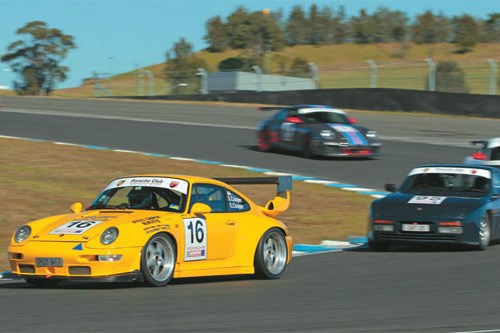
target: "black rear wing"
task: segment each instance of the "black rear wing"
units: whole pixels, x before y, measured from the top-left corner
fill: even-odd
[[[476,146],[481,146],[485,147],[487,144],[487,140],[474,140],[470,141],[470,144]]]
[[[293,189],[293,181],[292,176],[288,175],[286,176],[262,177],[245,177],[223,178],[213,178],[216,180],[220,181],[229,185],[256,185],[277,184],[277,194],[284,193]]]
[[[273,106],[269,107],[261,106],[262,107],[258,107],[257,110],[262,111],[266,111],[281,110],[285,108],[286,107],[280,106]]]

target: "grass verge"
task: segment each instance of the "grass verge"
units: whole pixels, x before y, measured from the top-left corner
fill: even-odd
[[[9,269],[6,252],[12,234],[16,228],[30,221],[52,215],[65,213],[73,202],[80,201],[86,206],[112,179],[130,174],[165,173],[200,175],[210,177],[259,176],[252,172],[240,169],[202,164],[146,155],[121,152],[94,150],[76,146],[57,145],[49,142],[35,142],[1,138],[0,143],[0,152],[2,159],[0,166],[0,249],[0,272]],[[279,217],[289,228],[296,243],[308,243],[315,244],[325,239],[344,239],[350,235],[365,235],[369,204],[374,198],[329,187],[301,182],[295,182],[290,209]],[[275,195],[275,186],[239,186],[238,188],[257,203],[262,205]]]

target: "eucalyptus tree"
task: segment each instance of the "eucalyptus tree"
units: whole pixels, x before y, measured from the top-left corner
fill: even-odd
[[[24,37],[12,43],[8,47],[8,52],[1,57],[1,61],[8,63],[11,68],[17,75],[17,80],[14,81],[14,87],[18,94],[29,95],[47,95],[51,93],[55,87],[57,83],[66,80],[69,68],[61,64],[70,50],[77,47],[72,36],[65,34],[60,29],[49,28],[45,22],[39,21],[33,21],[28,23],[23,27],[17,30],[17,34]]]

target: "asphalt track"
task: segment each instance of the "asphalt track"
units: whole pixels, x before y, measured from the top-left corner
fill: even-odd
[[[127,285],[67,284],[52,290],[33,288],[17,280],[0,282],[0,331],[36,332],[135,332],[139,331],[212,332],[462,332],[469,331],[500,332],[500,325],[497,281],[500,274],[500,244],[481,253],[460,248],[401,248],[389,253],[374,253],[363,247],[345,251],[297,257],[280,280],[272,281],[234,277],[180,280],[164,288],[145,288]],[[264,116],[250,107],[238,107],[155,103],[105,102],[84,101],[42,102],[36,99],[19,100],[6,98],[0,116],[0,135],[18,136],[157,153],[262,167],[381,188],[385,182],[398,182],[410,168],[417,164],[431,162],[459,162],[472,151],[467,145],[467,140],[494,137],[498,121],[460,118],[407,117],[399,115],[376,115],[369,113],[355,113],[362,123],[376,129],[384,140],[384,152],[380,159],[366,161],[310,160],[278,153],[266,154],[255,151],[252,127]]]

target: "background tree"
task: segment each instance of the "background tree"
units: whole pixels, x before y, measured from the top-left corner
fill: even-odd
[[[491,42],[496,43],[500,42],[500,13],[493,13],[489,14],[489,18],[483,22],[482,27],[482,32],[481,41],[486,42]]]
[[[422,14],[417,16],[415,23],[411,26],[412,34],[412,41],[413,41],[419,44],[427,43],[448,42],[449,40],[449,29],[450,24],[449,19],[442,14],[434,15],[432,11],[427,11]]]
[[[196,75],[196,74],[200,68],[207,68],[207,65],[205,61],[196,57],[193,53],[192,48],[192,44],[188,42],[185,38],[181,37],[178,42],[174,43],[173,50],[175,56],[171,57],[170,52],[167,52],[167,57],[165,69],[165,77],[172,87],[182,84],[187,84],[187,86],[180,86],[176,91],[176,93],[198,93],[201,87],[201,82],[200,77]]]
[[[287,43],[288,45],[292,46],[305,44],[307,37],[307,33],[304,27],[307,26],[307,21],[304,10],[299,6],[294,6],[291,11],[285,27],[285,32]]]
[[[470,90],[466,83],[464,71],[458,66],[456,62],[452,61],[442,61],[437,64],[436,69],[436,91],[446,92],[463,93],[468,93]]]
[[[5,54],[1,57],[1,61],[9,63],[13,71],[18,75],[19,79],[14,82],[15,89],[18,94],[29,95],[48,95],[55,87],[57,83],[66,80],[69,69],[67,66],[62,66],[61,63],[66,57],[68,51],[76,47],[72,36],[64,34],[60,29],[48,28],[47,23],[40,21],[33,21],[28,23],[23,27],[18,29],[16,33],[25,37],[12,43],[8,47],[9,53]]]
[[[350,26],[352,34],[353,41],[358,44],[362,44],[371,43],[372,39],[373,28],[371,27],[370,16],[364,8],[359,11],[359,16],[353,16],[350,21]]]
[[[208,20],[206,24],[207,35],[204,36],[204,40],[209,44],[208,50],[212,52],[223,52],[228,46],[228,41],[227,43],[228,36],[226,32],[225,24],[219,15]]]
[[[309,63],[306,59],[299,57],[297,57],[293,59],[288,71],[286,74],[288,76],[299,77],[310,78],[312,75],[310,68]]]
[[[454,17],[452,21],[453,25],[453,34],[454,38],[453,40],[457,45],[459,53],[465,53],[471,51],[480,39],[480,31],[478,22],[471,16],[467,14],[461,15],[463,16]]]

